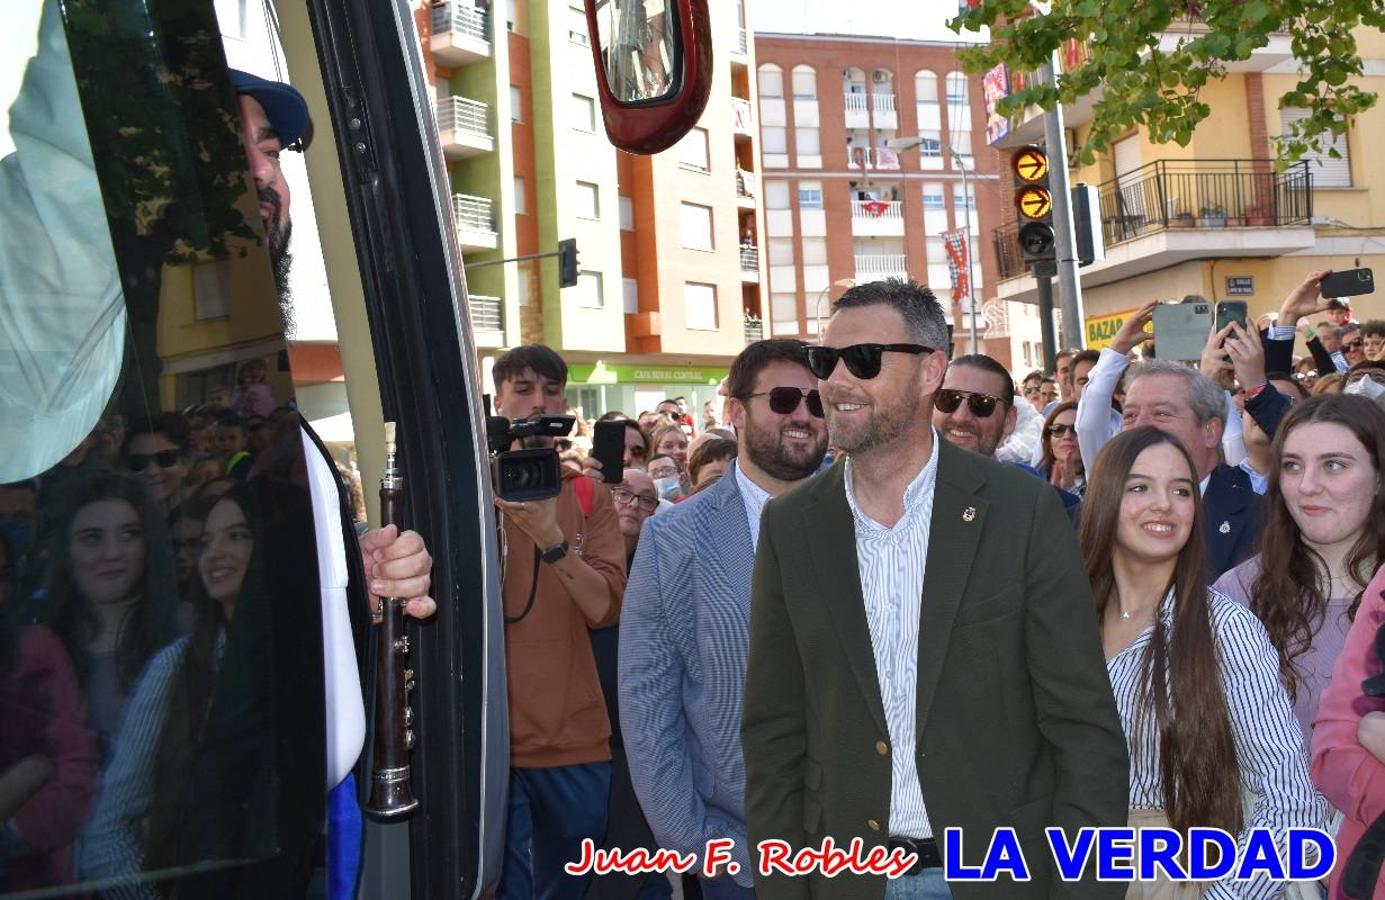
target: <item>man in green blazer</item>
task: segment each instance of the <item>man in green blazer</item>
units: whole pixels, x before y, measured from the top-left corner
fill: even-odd
[[[1080,882],[1063,882],[1057,875],[1043,828],[1057,825],[1073,843],[1080,826],[1125,826],[1128,812],[1128,754],[1108,680],[1091,593],[1071,527],[1050,487],[1026,473],[943,442],[931,426],[933,398],[946,372],[947,331],[937,299],[914,283],[894,280],[855,286],[838,300],[822,346],[808,348],[819,381],[832,444],[849,457],[815,479],[769,502],[764,514],[754,573],[749,653],[742,724],[748,834],[754,862],[761,842],[782,840],[795,850],[831,841],[917,854],[919,863],[903,877],[755,874],[759,900],[783,898],[975,898],[1124,897],[1127,884],[1097,882],[1091,865]],[[1015,828],[1030,880],[945,881],[939,864],[946,828],[961,828],[965,865],[978,865],[998,827]]]

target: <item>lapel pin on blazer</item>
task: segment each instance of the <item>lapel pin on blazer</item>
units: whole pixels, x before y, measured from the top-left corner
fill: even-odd
[[[967,523],[970,523],[974,521],[976,517],[976,511],[975,507],[968,506],[962,513],[962,520]]]
[[[1229,534],[1231,530],[1231,526],[1228,520],[1224,520],[1220,525],[1218,530],[1223,534]]]

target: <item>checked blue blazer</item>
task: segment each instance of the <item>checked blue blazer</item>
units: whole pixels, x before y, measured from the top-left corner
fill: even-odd
[[[711,837],[735,839],[734,859],[741,865],[735,880],[748,888],[752,882],[744,815],[745,774],[740,735],[754,552],[744,503],[735,472],[729,470],[711,489],[645,521],[627,585],[620,623],[619,694],[622,728],[634,788],[659,847],[700,854]]]

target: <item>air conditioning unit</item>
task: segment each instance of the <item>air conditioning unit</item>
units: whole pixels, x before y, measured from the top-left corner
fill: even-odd
[[[884,84],[889,82],[890,78],[889,73],[883,70],[877,70],[873,72],[872,79],[874,84]]]

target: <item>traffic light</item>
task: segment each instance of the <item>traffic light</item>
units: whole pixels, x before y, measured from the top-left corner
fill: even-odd
[[[578,256],[576,239],[566,239],[559,242],[560,287],[564,288],[576,286],[578,282]]]
[[[1011,160],[1018,226],[1018,238],[1024,262],[1028,264],[1054,260],[1056,256],[1053,220],[1053,199],[1049,185],[1049,163],[1045,151],[1035,146],[1026,146],[1014,151]]]

